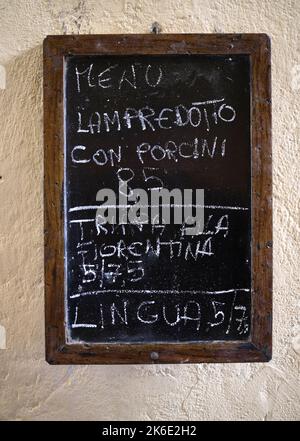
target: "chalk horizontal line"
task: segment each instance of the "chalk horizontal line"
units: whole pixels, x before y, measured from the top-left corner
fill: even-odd
[[[248,207],[232,206],[210,205],[203,205],[191,204],[187,205],[183,204],[172,204],[150,205],[133,205],[127,204],[125,205],[96,205],[78,206],[70,208],[69,212],[83,211],[88,210],[96,210],[100,208],[129,208],[133,207],[140,208],[158,208],[163,207],[178,208],[183,207],[181,208],[186,208],[190,207],[197,208],[220,209],[225,210],[237,210],[246,211],[250,209]]]
[[[81,219],[71,220],[68,222],[73,223],[82,223],[95,222],[96,220],[95,218],[91,218],[89,219]]]
[[[200,105],[215,104],[221,102],[225,101],[224,100],[224,98],[219,98],[221,99],[215,99],[204,101],[197,102],[193,102],[192,105]]]
[[[184,294],[215,295],[231,293],[236,292],[250,292],[250,288],[236,288],[238,289],[233,289],[217,291],[212,291],[190,290],[141,290],[119,289],[121,290],[115,289],[99,290],[91,291],[87,291],[74,294],[70,296],[71,299],[80,297],[97,295],[100,294],[107,294],[111,293],[126,294]]]

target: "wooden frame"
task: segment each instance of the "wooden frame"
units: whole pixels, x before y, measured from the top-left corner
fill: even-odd
[[[271,120],[270,45],[269,37],[264,34],[150,34],[148,35],[96,35],[74,36],[48,36],[44,42],[44,160],[45,168],[44,191],[45,215],[45,284],[46,360],[52,364],[118,364],[143,363],[245,362],[261,362],[270,360],[272,341],[272,260]],[[140,54],[150,55],[177,54],[248,54],[250,58],[251,72],[251,139],[252,161],[252,327],[250,339],[244,342],[236,341],[203,342],[195,343],[119,344],[66,344],[64,314],[64,222],[63,189],[64,163],[64,58],[71,54],[77,55],[90,54],[125,55]]]

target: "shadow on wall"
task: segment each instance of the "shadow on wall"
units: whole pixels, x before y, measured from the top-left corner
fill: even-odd
[[[1,148],[2,152],[1,171],[1,187],[3,196],[1,200],[3,211],[3,221],[1,226],[5,251],[5,256],[1,273],[1,281],[5,287],[1,306],[0,324],[6,328],[8,350],[12,351],[16,358],[32,357],[39,358],[44,357],[44,324],[40,317],[44,317],[43,282],[43,123],[42,100],[42,45],[24,53],[6,65],[6,88],[0,91]]]

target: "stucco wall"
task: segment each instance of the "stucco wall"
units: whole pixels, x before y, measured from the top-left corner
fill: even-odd
[[[300,391],[299,382],[300,336],[299,314],[300,264],[299,252],[300,234],[299,217],[300,172],[300,149],[298,143],[300,132],[300,54],[299,50],[300,4],[299,0],[109,0],[0,0],[0,197],[1,215],[0,244],[1,248],[0,347],[0,418],[13,420],[88,419],[198,419],[202,420],[237,419],[273,420],[300,419]],[[43,230],[42,186],[43,182],[42,96],[42,40],[48,34],[77,33],[146,33],[155,19],[161,24],[164,32],[266,32],[272,37],[274,193],[274,357],[269,364],[134,366],[49,366],[44,359]]]

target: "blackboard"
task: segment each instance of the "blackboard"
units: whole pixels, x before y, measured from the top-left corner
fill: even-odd
[[[61,321],[55,329],[61,329],[59,350],[54,358],[52,347],[49,362],[96,362],[241,361],[265,361],[270,358],[270,292],[270,174],[262,168],[262,160],[270,164],[269,121],[269,42],[266,36],[238,37],[218,36],[224,42],[230,40],[232,47],[210,51],[199,48],[191,36],[180,42],[176,36],[150,36],[145,37],[111,37],[111,46],[107,47],[107,37],[50,37],[46,40],[45,63],[49,77],[49,60],[64,59],[59,78],[61,85],[58,91],[61,109],[59,113],[61,132],[53,134],[52,140],[60,138],[59,175],[53,179],[53,170],[49,172],[45,197],[50,186],[58,187],[60,203],[57,209],[50,207],[50,214],[58,215],[61,231],[54,234],[63,242],[59,245],[60,263],[52,260],[52,265],[61,272],[60,289]],[[198,234],[188,235],[186,223],[163,223],[161,216],[156,223],[122,224],[117,220],[119,204],[128,211],[130,204],[122,205],[119,192],[126,182],[128,194],[134,189],[144,189],[149,196],[151,189],[179,189],[183,196],[186,189],[204,189],[204,197],[201,207],[204,211],[203,230]],[[116,217],[114,224],[97,222],[97,209],[102,206],[96,194],[102,189],[111,189],[116,195],[116,204],[109,205]],[[267,316],[268,323],[263,325],[264,349],[251,346],[256,327],[262,316]],[[264,47],[261,63],[265,63],[266,78],[256,79],[255,55],[260,55]],[[264,277],[268,279],[267,293],[261,293],[263,299],[257,299],[257,286]],[[266,221],[263,246],[255,237],[257,224],[261,227]],[[150,51],[144,39],[161,44],[160,50]],[[263,248],[265,262],[261,261],[258,275],[256,254]],[[208,360],[203,354],[217,346],[222,348]],[[57,344],[58,337],[50,333],[48,348]],[[49,263],[49,250],[57,245],[46,240],[46,257]],[[179,209],[187,207],[183,199],[172,203]],[[46,134],[54,131],[49,121],[45,120]],[[137,47],[125,50],[127,38]],[[262,131],[264,138],[256,145],[255,139]],[[263,150],[264,156],[257,161],[255,153]],[[255,180],[259,172],[264,180],[256,185]],[[193,195],[193,214],[199,204]],[[235,50],[243,42],[249,50]],[[45,95],[50,94],[49,84],[45,81]],[[63,57],[56,55],[63,42]],[[142,349],[146,358],[135,356]],[[257,115],[258,105],[266,108]],[[48,145],[49,155],[54,155],[53,148]],[[57,49],[51,59],[48,51]],[[256,205],[260,210],[258,219],[255,210]],[[264,309],[257,310],[258,300]],[[47,115],[53,109],[46,105]],[[150,202],[144,208],[150,213]],[[257,127],[254,118],[260,119]],[[256,86],[260,95],[256,98]]]

